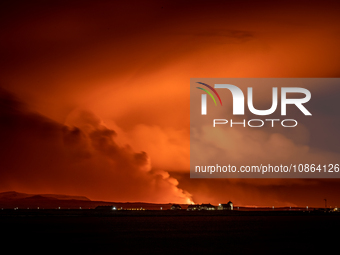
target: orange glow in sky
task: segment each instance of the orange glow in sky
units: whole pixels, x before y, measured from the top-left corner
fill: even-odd
[[[190,179],[189,172],[190,141],[189,120],[189,86],[192,77],[339,77],[340,53],[339,4],[334,1],[329,3],[317,1],[286,1],[279,3],[272,1],[211,2],[199,1],[144,1],[112,2],[73,1],[57,3],[24,3],[17,5],[9,3],[0,10],[2,23],[0,46],[0,86],[1,90],[0,135],[1,139],[0,172],[0,192],[11,190],[30,193],[55,193],[86,196],[95,200],[176,203],[224,203],[232,200],[236,205],[323,206],[325,197],[334,206],[339,205],[340,181],[330,179],[292,179],[288,180],[272,179],[255,180],[251,179]],[[272,137],[274,145],[298,151],[306,145],[318,157],[340,154],[339,147],[327,145],[334,141],[339,141],[339,119],[323,116],[329,127],[326,132],[322,124],[313,127],[305,126],[294,133],[272,136],[268,133],[249,134],[255,145],[260,137]],[[338,88],[325,88],[321,98],[332,98],[340,93]],[[234,151],[249,157],[257,155],[256,146],[250,146],[247,151]],[[229,136],[235,144],[242,144],[244,135],[236,132]],[[320,101],[320,106],[338,110],[336,102]],[[269,92],[259,86],[256,91]]]

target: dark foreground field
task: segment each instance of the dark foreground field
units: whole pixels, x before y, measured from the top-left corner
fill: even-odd
[[[305,254],[317,252],[328,253],[339,253],[340,229],[340,214],[328,213],[302,213],[256,212],[232,213],[226,214],[207,212],[197,214],[191,213],[161,212],[99,213],[91,211],[48,211],[44,212],[20,211],[14,211],[0,212],[1,240],[1,249],[10,248],[6,254],[24,252],[32,252],[36,254],[45,254],[58,251],[64,254],[113,254],[117,253],[130,254],[211,254],[217,252],[221,254]]]

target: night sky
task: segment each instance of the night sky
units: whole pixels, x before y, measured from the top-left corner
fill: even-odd
[[[328,78],[340,76],[340,4],[336,1],[228,1],[197,1],[11,1],[0,5],[0,152],[0,192],[12,190],[30,193],[53,193],[86,196],[93,200],[177,203],[225,203],[231,200],[235,205],[282,206],[324,206],[325,197],[329,206],[340,206],[340,179],[190,179],[189,167],[190,143],[189,126],[190,78],[202,77],[277,78]],[[340,87],[316,85],[311,88],[312,98],[308,108],[319,120],[307,119],[295,131],[274,135],[273,146],[279,146],[283,154],[290,150],[300,154],[302,148],[307,148],[309,156],[340,161],[339,104]],[[273,138],[271,131],[264,129],[261,134],[235,133],[236,142],[242,144],[246,136],[259,142],[259,146],[267,145],[260,140]],[[250,146],[246,153],[242,150],[236,153],[245,157],[245,162],[258,151],[258,146]],[[258,86],[254,92],[263,90],[257,101],[272,92]]]

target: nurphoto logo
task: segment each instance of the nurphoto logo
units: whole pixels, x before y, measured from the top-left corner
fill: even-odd
[[[216,95],[222,107],[222,101],[216,89],[226,89],[231,92],[233,104],[233,115],[244,115],[245,97],[241,89],[235,85],[227,84],[214,84],[214,87],[202,82],[198,82],[196,83],[206,87],[207,89],[200,87],[196,87],[206,93],[201,94],[201,115],[207,115],[207,93],[212,99],[216,107],[217,104],[215,98],[211,91]],[[281,87],[281,116],[287,116],[287,105],[294,105],[305,115],[311,116],[312,115],[303,104],[307,103],[311,98],[311,94],[308,89],[297,87]],[[249,111],[255,115],[264,116],[272,114],[277,110],[278,104],[278,87],[272,87],[272,106],[268,109],[260,110],[255,108],[253,102],[253,87],[247,87],[247,103]],[[265,121],[270,122],[272,127],[274,127],[274,121],[281,121],[281,125],[284,127],[295,127],[299,123],[294,119],[286,119],[282,120],[276,119],[267,119],[263,120],[259,119],[252,119],[247,121],[249,127],[260,127],[264,126]],[[227,119],[213,119],[213,126],[229,123]],[[298,93],[303,95],[303,98],[287,98],[288,93]],[[231,118],[230,123],[231,128],[236,124],[242,124],[245,128],[246,121],[235,123]],[[293,122],[293,125],[288,125],[287,122]],[[219,90],[223,93],[226,90]],[[253,123],[259,123],[256,125]]]
[[[326,114],[330,107],[318,104],[323,97],[319,87],[333,87],[340,84],[340,78],[190,78],[190,178],[340,178],[339,171],[339,162],[313,156],[315,152],[312,146],[314,137],[308,132],[309,128],[322,124],[324,120],[321,113]],[[315,95],[313,100],[311,94]]]

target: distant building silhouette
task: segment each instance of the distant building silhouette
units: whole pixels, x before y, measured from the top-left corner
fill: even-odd
[[[182,209],[180,205],[176,204],[173,204],[170,209],[173,210],[181,210]]]
[[[215,206],[214,206],[209,203],[210,204],[202,204],[199,206],[199,210],[215,210],[216,209]]]
[[[199,205],[198,205],[190,204],[192,205],[188,205],[187,210],[188,211],[194,211],[199,210]]]
[[[233,210],[233,204],[230,200],[227,204],[219,204],[218,209],[219,210]]]

